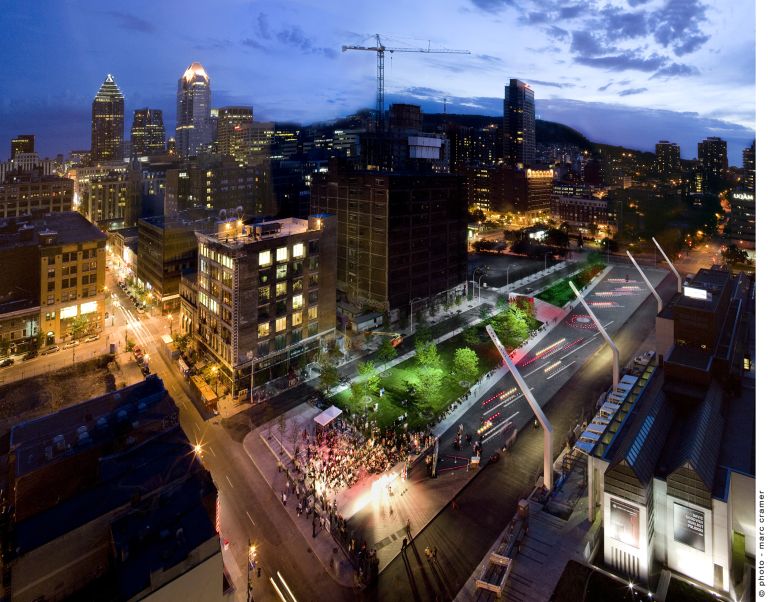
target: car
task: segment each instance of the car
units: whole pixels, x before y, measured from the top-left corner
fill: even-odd
[[[73,340],[66,343],[61,347],[64,349],[70,349],[75,347],[79,345],[81,341],[77,340]]]
[[[48,347],[40,353],[42,354],[40,355],[46,355],[54,353],[60,350],[60,347],[57,345],[53,345]]]
[[[87,336],[84,340],[85,343],[97,341],[100,337],[101,336],[97,334],[94,334]]]
[[[11,358],[7,358],[0,361],[0,368],[2,368],[10,366],[14,364],[14,360]]]
[[[23,361],[25,361],[33,359],[38,356],[38,351],[33,349],[33,350],[28,351],[23,357]]]

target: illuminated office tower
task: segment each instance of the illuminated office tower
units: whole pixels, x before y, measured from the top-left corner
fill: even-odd
[[[199,63],[193,62],[178,81],[177,104],[176,145],[178,154],[183,157],[195,156],[212,141],[211,100],[210,79],[204,68]]]
[[[122,155],[124,131],[124,97],[110,73],[101,86],[92,104],[92,128],[91,161],[96,163],[118,159],[122,159]]]

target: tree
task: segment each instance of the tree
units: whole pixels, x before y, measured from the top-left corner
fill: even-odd
[[[500,309],[504,309],[508,304],[508,300],[503,297],[501,295],[497,297],[496,306],[496,308]]]
[[[343,355],[336,341],[334,340],[328,344],[328,352],[327,350],[328,355],[331,360],[336,361],[340,359]]]
[[[524,341],[527,336],[529,331],[527,322],[523,313],[520,309],[514,306],[510,306],[507,310],[497,315],[493,320],[493,325],[502,343],[507,347],[516,348]]]
[[[435,344],[434,342],[427,342],[417,341],[416,346],[415,354],[417,362],[421,368],[430,369],[441,369],[441,360]]]
[[[185,354],[191,341],[191,337],[188,333],[182,334],[177,333],[173,338],[175,344],[180,353]]]
[[[3,337],[0,337],[0,356],[4,356],[8,354],[10,346],[10,344],[9,340]]]
[[[472,220],[477,222],[481,222],[485,221],[486,217],[485,213],[481,210],[479,209],[475,209],[475,210],[471,212],[470,216]]]
[[[479,372],[479,363],[477,353],[469,348],[465,347],[455,350],[453,362],[455,373],[460,380],[465,380],[471,382],[475,381]]]
[[[472,246],[475,252],[485,252],[493,250],[497,244],[493,241],[489,240],[481,240],[473,241]]]
[[[393,347],[391,341],[387,339],[381,341],[377,354],[378,359],[383,363],[386,363],[394,359],[397,355],[397,349]]]
[[[338,370],[332,363],[325,361],[320,364],[320,370],[319,381],[325,393],[327,393],[339,383],[339,375]]]
[[[735,244],[731,244],[721,251],[721,255],[723,260],[727,265],[744,264],[749,261],[749,257],[747,251],[741,249]]]
[[[372,361],[359,362],[357,366],[358,373],[362,380],[364,386],[370,393],[377,393],[381,385],[381,379]]]
[[[466,329],[463,334],[463,340],[466,345],[471,346],[477,345],[480,343],[480,339],[477,328],[473,326]]]
[[[70,326],[69,324],[70,333],[73,339],[78,339],[82,337],[88,331],[89,325],[89,321],[87,316],[83,315],[78,315],[71,319]]]
[[[419,371],[418,381],[416,383],[417,404],[422,413],[429,414],[433,412],[435,403],[440,399],[443,374],[441,370],[430,368],[424,368]]]
[[[422,323],[418,323],[416,327],[415,333],[415,337],[416,344],[430,341],[432,338],[432,332],[431,327],[427,325]]]

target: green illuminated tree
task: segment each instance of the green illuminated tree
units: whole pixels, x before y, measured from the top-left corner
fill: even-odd
[[[479,361],[476,352],[466,347],[456,349],[454,355],[453,364],[455,373],[459,380],[465,380],[471,382],[476,380],[479,370]]]

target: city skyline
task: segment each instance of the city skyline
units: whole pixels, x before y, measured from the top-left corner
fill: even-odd
[[[501,1],[459,0],[437,12],[429,2],[405,14],[404,5],[388,5],[389,14],[374,4],[352,14],[342,5],[315,7],[294,2],[279,6],[234,2],[223,12],[203,7],[181,12],[173,2],[149,12],[140,2],[133,13],[103,10],[87,0],[45,10],[14,6],[4,16],[17,26],[2,44],[10,66],[3,74],[6,96],[0,107],[0,136],[8,138],[34,128],[43,155],[87,147],[88,107],[94,86],[112,72],[126,96],[126,111],[148,105],[162,109],[172,124],[178,75],[193,61],[199,61],[212,76],[212,105],[253,104],[255,118],[306,123],[340,117],[375,104],[375,59],[367,53],[344,53],[339,49],[343,43],[363,43],[368,34],[380,30],[387,45],[466,48],[472,56],[390,54],[385,66],[385,104],[404,100],[420,104],[426,112],[442,111],[444,97],[448,111],[501,115],[504,84],[512,77],[528,82],[536,91],[538,117],[572,126],[593,140],[648,150],[661,138],[679,142],[683,158],[694,158],[697,140],[719,135],[729,142],[729,164],[739,165],[743,148],[754,138],[754,48],[752,3],[742,2],[726,9],[695,0],[680,3],[638,2],[622,7],[601,7],[590,1],[561,7],[549,2],[528,6]],[[45,68],[50,77],[37,81],[30,74]],[[697,86],[696,104],[692,107],[690,86]],[[94,33],[87,39],[74,27],[76,17],[80,30]],[[460,21],[461,36],[448,35]],[[62,27],[48,27],[56,19]],[[516,37],[509,43],[510,27]],[[320,29],[313,23],[330,23]]]

